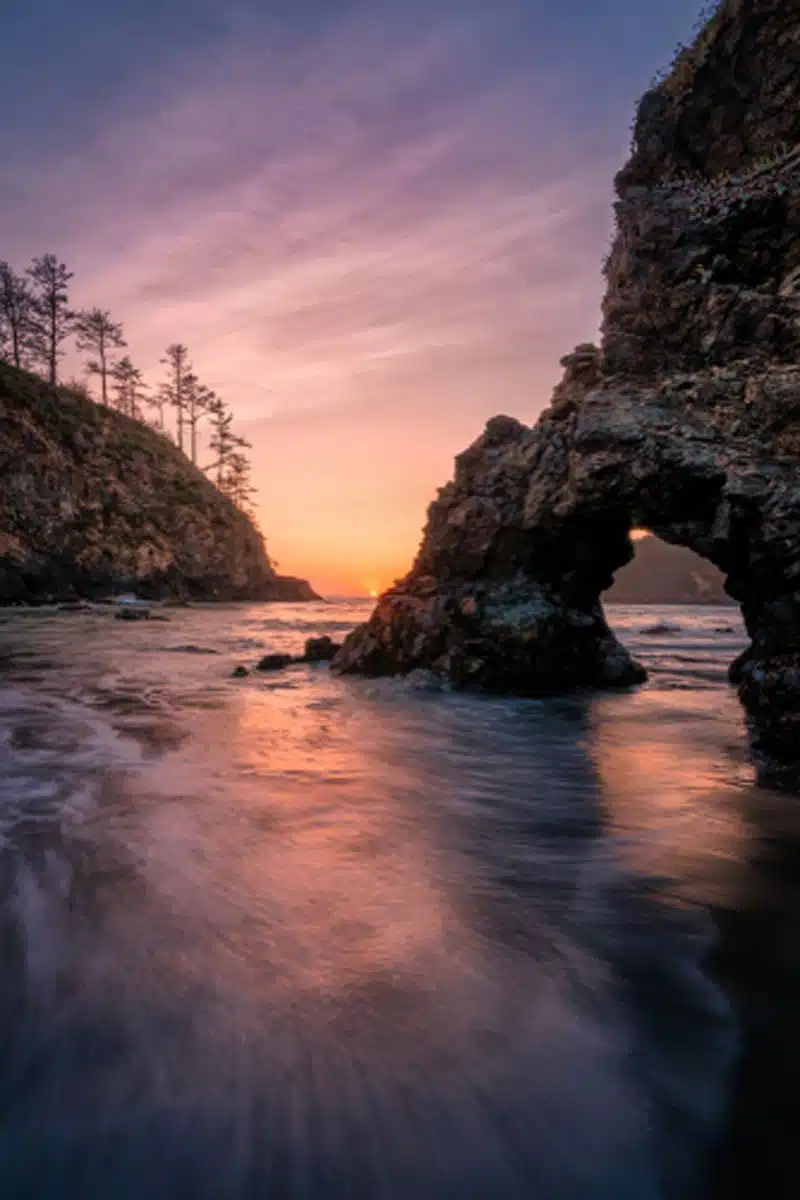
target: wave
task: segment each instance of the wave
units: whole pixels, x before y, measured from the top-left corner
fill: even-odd
[[[330,620],[322,618],[315,620],[306,620],[300,619],[286,620],[275,618],[251,623],[261,629],[268,630],[317,631],[321,633],[340,632],[349,632],[358,624],[358,620]]]

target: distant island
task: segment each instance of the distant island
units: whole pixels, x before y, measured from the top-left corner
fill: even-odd
[[[724,576],[715,566],[686,547],[670,545],[651,534],[636,542],[635,558],[617,573],[613,586],[602,595],[605,602],[624,604],[691,604],[730,605],[735,604],[724,590]]]

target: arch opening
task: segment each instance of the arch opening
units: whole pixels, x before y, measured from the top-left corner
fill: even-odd
[[[738,632],[743,650],[731,652],[727,675],[738,690],[747,720],[751,753],[760,784],[793,792],[800,790],[800,590],[796,562],[797,529],[790,514],[772,510],[763,496],[730,495],[730,488],[709,485],[707,477],[697,489],[691,476],[664,470],[663,462],[658,482],[661,495],[649,494],[647,489],[615,508],[615,516],[590,517],[582,551],[594,560],[584,579],[598,583],[595,602],[611,644],[630,652],[630,632],[615,622],[615,604],[668,604],[644,592],[636,596],[636,585],[659,587],[652,568],[658,559],[671,564],[696,596],[674,597],[673,604],[716,603],[725,607],[719,630]],[[585,604],[590,597],[573,592],[565,599]],[[646,564],[637,566],[637,542]]]
[[[715,565],[686,546],[668,543],[650,530],[634,529],[630,534],[633,552],[631,560],[617,571],[611,585],[600,596],[603,613],[612,634],[646,670],[651,681],[661,686],[707,687],[715,680],[720,684],[749,644],[740,606],[725,591],[726,576]]]

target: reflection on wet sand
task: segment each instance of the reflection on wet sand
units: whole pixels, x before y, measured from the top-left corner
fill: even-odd
[[[712,966],[736,1003],[744,1029],[744,1049],[733,1096],[730,1133],[721,1162],[719,1184],[713,1200],[749,1200],[754,1196],[791,1200],[798,1195],[797,1136],[798,1086],[800,1082],[800,808],[796,798],[752,790],[745,811],[751,835],[737,896],[715,911],[722,936]]]
[[[796,799],[756,788],[744,761],[732,778],[708,752],[709,726],[723,723],[726,698],[720,696],[711,710],[704,694],[680,698],[680,707],[673,707],[668,693],[652,693],[645,698],[651,710],[648,718],[613,698],[596,702],[590,748],[597,767],[610,826],[618,833],[637,868],[665,878],[682,900],[710,907],[718,933],[708,966],[733,1002],[741,1032],[741,1048],[732,1084],[729,1116],[709,1194],[714,1200],[793,1199],[798,1193],[796,1122],[800,1076],[800,807]],[[693,724],[680,719],[692,701],[696,710]]]
[[[267,1195],[302,1200],[651,1200],[691,1196],[720,1123],[733,1047],[729,1006],[703,969],[709,953],[703,913],[669,896],[736,904],[750,828],[739,766],[718,747],[733,736],[725,711],[709,723],[686,693],[540,703],[432,693],[396,681],[346,682],[311,667],[232,680],[232,668],[245,651],[296,650],[308,630],[285,628],[273,643],[275,621],[255,609],[183,613],[180,635],[167,624],[151,631],[89,616],[83,654],[71,655],[55,618],[44,617],[14,634],[36,650],[0,695],[5,758],[0,780],[0,1019],[0,1196],[26,1200],[257,1200]],[[176,651],[176,645],[215,648],[215,656]]]
[[[725,740],[730,724],[741,721],[733,696],[716,697],[710,706],[708,693],[680,693],[678,703],[673,692],[653,691],[638,696],[635,708],[625,697],[599,697],[592,707],[592,730],[588,748],[598,775],[607,820],[636,869],[669,879],[683,897],[703,905],[719,901],[738,890],[740,866],[751,835],[743,809],[751,787],[747,765],[741,759],[742,744],[726,747]],[[719,746],[720,754],[709,754],[709,745]]]

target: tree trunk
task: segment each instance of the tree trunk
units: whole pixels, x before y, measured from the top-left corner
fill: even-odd
[[[51,302],[50,325],[49,367],[50,383],[55,386],[57,383],[57,312],[54,298]]]
[[[99,346],[99,350],[101,382],[101,397],[103,406],[107,408],[107,372],[105,348],[103,336],[101,334]]]

